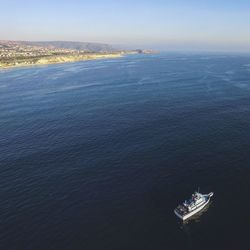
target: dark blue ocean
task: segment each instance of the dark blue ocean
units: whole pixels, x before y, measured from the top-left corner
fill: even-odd
[[[250,55],[204,54],[167,54],[131,55],[119,59],[91,61],[35,67],[0,70],[0,249],[47,249],[124,250],[248,249],[249,244],[250,202]],[[189,197],[199,187],[202,193],[215,192],[212,202],[202,214],[184,224],[177,219],[173,211],[178,204]]]

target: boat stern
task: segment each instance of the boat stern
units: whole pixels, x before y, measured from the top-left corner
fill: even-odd
[[[180,214],[176,208],[174,211],[174,212],[176,216],[182,220],[184,220],[184,219],[183,215]]]

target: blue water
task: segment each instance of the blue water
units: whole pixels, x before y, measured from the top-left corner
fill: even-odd
[[[118,59],[81,62],[40,67],[20,68],[0,71],[0,249],[76,249],[95,250],[200,249],[246,249],[248,242],[248,227],[250,220],[250,164],[250,56],[240,55],[157,54],[130,56]],[[183,225],[172,212],[177,204],[189,197],[198,186],[203,193],[214,192],[213,202],[203,214]]]

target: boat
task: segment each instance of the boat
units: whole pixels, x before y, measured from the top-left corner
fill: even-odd
[[[198,192],[194,192],[194,193],[190,199],[185,201],[174,210],[175,215],[184,221],[185,220],[191,217],[202,210],[210,201],[210,199],[213,195],[213,192],[212,192],[208,194],[202,194]]]

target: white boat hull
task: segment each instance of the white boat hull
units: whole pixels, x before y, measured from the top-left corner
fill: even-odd
[[[214,196],[213,195],[213,193],[211,193],[207,195],[208,197],[206,202],[192,211],[184,215],[179,214],[175,209],[174,212],[178,218],[179,217],[182,221],[183,219],[183,221],[191,217],[202,210],[210,201],[210,197]]]
[[[178,213],[179,212],[174,211],[174,212],[180,219],[185,220],[189,218],[202,210],[209,202],[209,200],[202,205],[193,211],[192,211],[189,213],[183,216]]]

